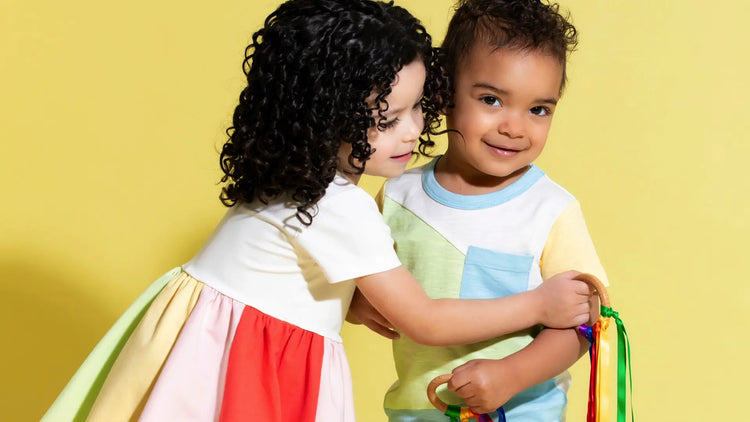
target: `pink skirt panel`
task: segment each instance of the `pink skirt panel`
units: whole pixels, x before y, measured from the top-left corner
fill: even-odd
[[[205,286],[197,303],[186,323],[156,383],[139,420],[157,422],[170,420],[189,421],[210,421],[218,419],[218,413],[221,402],[229,352],[235,332],[245,305],[221,294],[212,288]]]
[[[355,422],[355,415],[352,382],[347,358],[342,344],[327,338],[325,340],[320,392],[318,397],[316,421],[330,421]]]

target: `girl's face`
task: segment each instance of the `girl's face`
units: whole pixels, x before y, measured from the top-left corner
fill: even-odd
[[[426,75],[425,65],[418,59],[403,67],[397,74],[395,80],[391,87],[391,93],[385,97],[388,103],[388,109],[383,113],[385,119],[379,129],[377,124],[368,130],[367,139],[373,151],[365,165],[365,174],[390,178],[398,176],[404,172],[424,126],[424,119],[422,111],[421,102]],[[351,149],[351,144],[343,143],[339,153],[340,163],[346,165]],[[374,100],[377,94],[373,93],[368,99],[368,103]],[[376,123],[380,120],[376,110],[373,114]],[[352,178],[355,183],[359,179],[358,174]]]

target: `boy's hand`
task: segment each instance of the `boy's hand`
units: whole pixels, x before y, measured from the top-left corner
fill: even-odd
[[[540,316],[540,323],[546,327],[555,328],[566,328],[575,327],[589,322],[592,305],[592,290],[588,284],[582,281],[572,279],[581,273],[574,271],[567,271],[556,275],[545,281],[534,291],[539,299],[538,309]]]
[[[394,331],[391,323],[375,309],[359,290],[356,288],[350,305],[346,319],[349,322],[355,324],[362,324],[369,328],[376,333],[381,335],[389,339],[398,339],[400,336],[398,332]]]
[[[513,395],[517,394],[515,380],[510,367],[502,360],[478,359],[469,361],[453,370],[451,378],[447,384],[448,389],[455,392],[472,411],[479,414],[487,413],[495,410],[506,403]]]

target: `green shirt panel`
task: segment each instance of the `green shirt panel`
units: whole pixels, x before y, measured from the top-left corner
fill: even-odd
[[[426,386],[436,376],[447,373],[469,360],[487,358],[498,359],[514,353],[529,344],[538,330],[529,329],[506,336],[468,345],[439,347],[421,345],[405,337],[393,342],[393,352],[398,379],[389,390],[385,398],[385,407],[393,409],[432,409],[426,395]],[[459,298],[465,256],[439,233],[410,211],[386,196],[383,200],[383,216],[392,230],[398,256],[404,266],[410,270],[431,298]],[[448,404],[457,404],[461,401],[453,393],[439,390],[440,397]],[[483,315],[477,315],[477,321],[481,321]],[[428,244],[429,248],[420,247]]]

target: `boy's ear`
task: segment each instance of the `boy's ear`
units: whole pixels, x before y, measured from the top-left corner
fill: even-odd
[[[439,113],[443,116],[450,116],[452,113],[454,106],[453,104],[449,102],[445,102],[443,107],[439,110]]]

